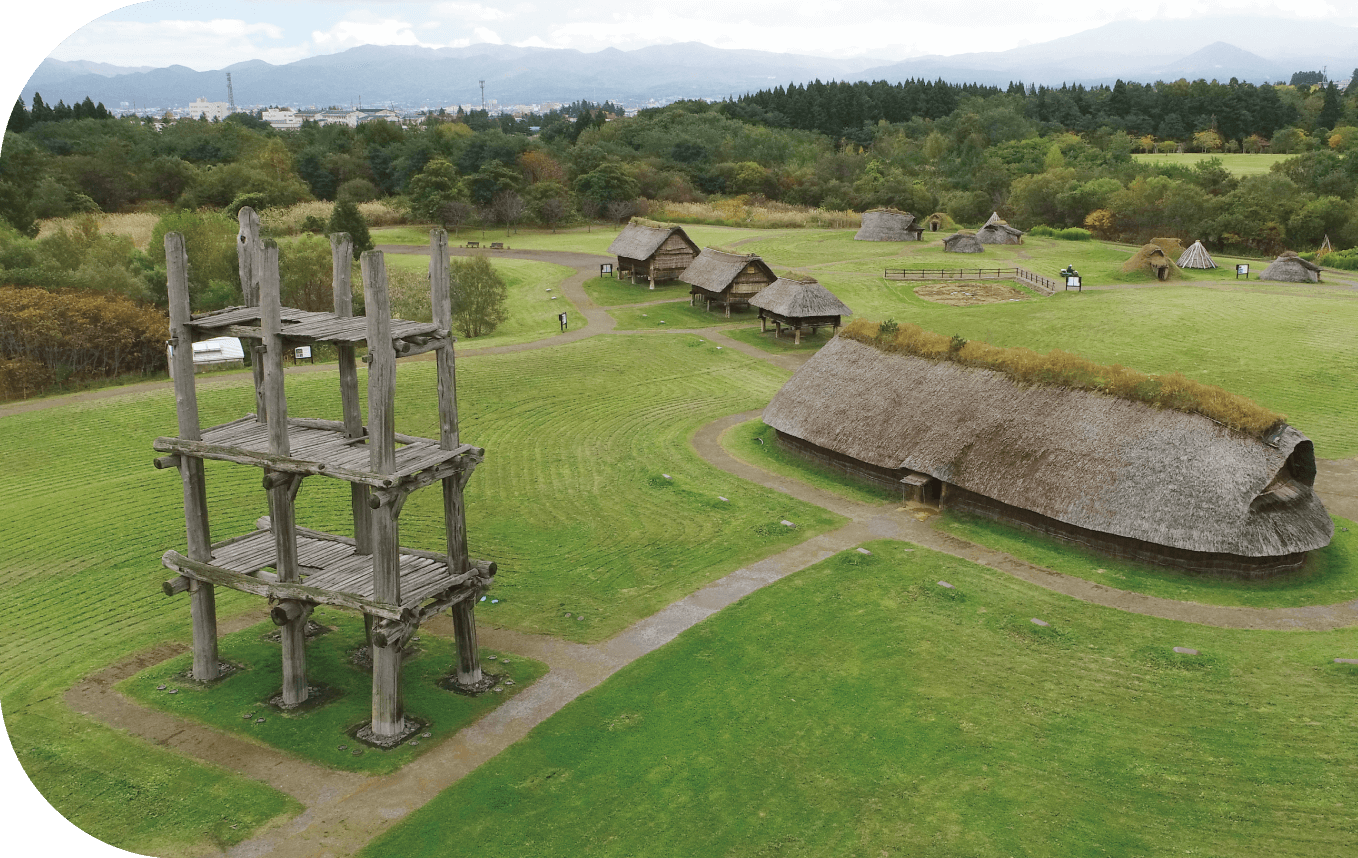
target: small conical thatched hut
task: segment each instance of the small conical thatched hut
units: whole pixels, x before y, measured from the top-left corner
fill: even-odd
[[[976,234],[976,239],[983,244],[1010,245],[1021,244],[1024,233],[1016,228],[1009,225],[994,212],[980,230]]]
[[[984,247],[973,233],[959,232],[943,240],[943,252],[958,253],[984,253]]]
[[[767,321],[775,322],[776,336],[780,336],[783,326],[792,327],[794,334],[794,345],[799,345],[802,329],[809,329],[813,336],[819,327],[830,326],[837,334],[843,316],[852,315],[851,309],[814,279],[799,280],[787,278],[779,278],[748,301],[751,307],[758,308],[761,321],[761,332],[767,331]]]
[[[1151,243],[1160,247],[1169,258],[1176,259],[1184,253],[1185,249],[1178,238],[1168,237],[1166,238],[1152,238]]]
[[[915,218],[912,214],[892,209],[876,209],[865,212],[862,216],[860,229],[855,236],[855,240],[868,241],[919,241],[924,230],[916,222]]]
[[[1182,269],[1214,269],[1218,267],[1199,239],[1179,256],[1176,264]]]
[[[1181,276],[1179,268],[1165,253],[1157,244],[1151,243],[1146,245],[1121,266],[1121,271],[1125,273],[1143,272],[1152,274],[1157,280],[1164,281]]]
[[[776,275],[759,256],[734,254],[708,248],[704,248],[678,279],[691,285],[691,305],[695,305],[699,297],[703,298],[709,311],[714,304],[725,306],[725,316],[730,317],[732,305],[748,305],[750,299],[776,280]]]
[[[1302,259],[1294,251],[1284,251],[1260,276],[1260,280],[1282,282],[1321,283],[1320,273],[1321,267]]]
[[[653,290],[657,281],[673,280],[683,272],[698,254],[698,247],[680,227],[652,227],[629,222],[611,244],[607,252],[616,255],[618,277],[628,274],[635,283],[637,275],[645,276]]]

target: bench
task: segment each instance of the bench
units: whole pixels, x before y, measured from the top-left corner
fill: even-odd
[[[492,242],[490,245],[490,249],[497,250],[502,250],[507,249],[502,242]]]
[[[479,248],[479,241],[469,241],[465,244],[467,248]]]

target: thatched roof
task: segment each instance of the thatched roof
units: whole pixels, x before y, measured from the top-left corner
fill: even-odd
[[[1161,237],[1159,238],[1152,238],[1150,243],[1157,245],[1166,255],[1172,259],[1176,259],[1186,251],[1179,239],[1174,237]]]
[[[676,233],[680,234],[687,243],[696,246],[679,226],[656,228],[629,222],[610,245],[607,251],[610,254],[631,259],[646,259],[653,255],[670,236]]]
[[[1178,277],[1181,273],[1176,265],[1159,245],[1152,243],[1148,243],[1132,256],[1121,267],[1121,271],[1125,273],[1145,272],[1153,275],[1162,280]]]
[[[984,253],[984,247],[974,234],[958,232],[943,240],[943,248],[945,252],[960,253]]]
[[[1297,256],[1294,251],[1285,251],[1270,264],[1260,276],[1260,280],[1266,280],[1284,282],[1320,282],[1319,275],[1322,269],[1318,266]]]
[[[852,315],[851,309],[814,279],[802,280],[779,278],[749,300],[750,305],[787,318],[800,318],[826,316],[843,316]]]
[[[1176,263],[1180,268],[1195,269],[1213,269],[1218,267],[1209,253],[1199,239],[1179,256]]]
[[[678,278],[683,282],[693,285],[710,292],[720,292],[728,288],[747,265],[754,264],[762,269],[770,283],[775,280],[776,276],[766,263],[757,255],[752,254],[748,255],[735,254],[704,247],[699,254]]]
[[[890,209],[875,209],[863,213],[860,228],[853,238],[857,240],[870,241],[914,241],[923,230],[916,222],[915,217],[911,213]]]
[[[1000,218],[997,211],[993,211],[991,216],[987,220],[983,226],[988,226],[995,224],[1007,225],[1007,221]]]
[[[913,470],[1013,506],[1079,527],[1186,550],[1267,558],[1312,550],[1329,544],[1333,524],[1313,489],[1315,462],[1312,442],[1286,425],[1271,444],[1229,429],[1205,417],[1095,393],[1047,386],[1022,386],[1000,372],[889,352],[840,336],[830,342],[792,377],[764,411],[764,422],[782,432],[882,468]]]
[[[996,211],[976,233],[976,239],[984,244],[1017,244],[1025,232],[1007,224],[1004,220],[1000,219]]]

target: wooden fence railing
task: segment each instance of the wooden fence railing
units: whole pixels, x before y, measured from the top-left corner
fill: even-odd
[[[1062,284],[1055,280],[1018,267],[1008,268],[947,269],[885,269],[884,278],[890,280],[973,280],[1014,279],[1022,282],[1046,296],[1050,296],[1060,289]]]

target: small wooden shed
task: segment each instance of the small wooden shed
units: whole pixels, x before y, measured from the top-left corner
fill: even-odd
[[[1260,276],[1260,280],[1282,282],[1315,283],[1321,282],[1320,274],[1322,269],[1313,263],[1300,258],[1294,251],[1285,251],[1276,258]]]
[[[863,241],[919,241],[924,230],[916,221],[915,217],[910,213],[892,209],[873,209],[862,214],[861,226],[853,239]]]
[[[1011,226],[999,217],[996,211],[976,234],[976,239],[983,244],[1011,245],[1022,244],[1024,235],[1023,231]]]
[[[984,253],[984,247],[973,233],[958,232],[943,240],[943,252],[958,253]]]
[[[699,249],[681,227],[651,227],[629,222],[610,245],[607,251],[617,257],[617,271],[619,278],[626,272],[635,284],[638,275],[645,276],[652,290],[657,282],[677,279],[698,254]]]
[[[691,306],[700,298],[704,300],[709,311],[714,303],[725,307],[725,316],[730,317],[732,305],[747,306],[751,298],[775,281],[777,277],[759,256],[734,254],[705,247],[678,278],[691,286]]]
[[[808,329],[814,335],[818,328],[828,326],[837,334],[843,316],[852,315],[851,309],[814,279],[800,280],[788,278],[779,278],[749,300],[750,306],[758,309],[761,322],[761,332],[766,332],[769,320],[775,324],[775,337],[780,336],[783,326],[791,327],[794,334],[794,345],[799,345],[802,329]]]

